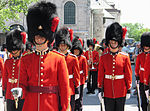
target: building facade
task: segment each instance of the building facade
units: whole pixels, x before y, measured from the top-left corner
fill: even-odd
[[[104,38],[106,27],[111,23],[115,21],[120,22],[120,14],[121,14],[120,10],[116,9],[115,8],[115,4],[110,4],[106,1],[108,0],[45,0],[45,1],[49,2],[48,1],[56,4],[57,8],[58,15],[60,19],[60,23],[59,24],[58,29],[61,27],[66,26],[74,30],[74,35],[81,37],[86,43],[86,39],[95,37],[98,41],[100,41]],[[26,31],[26,23],[25,16],[23,15],[20,16],[21,20],[22,21],[11,21],[6,25],[10,26],[13,24],[18,24],[22,25],[25,29]],[[41,1],[43,0],[38,0]]]

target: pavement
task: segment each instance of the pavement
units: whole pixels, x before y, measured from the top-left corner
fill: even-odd
[[[100,111],[100,102],[98,98],[98,90],[95,90],[95,94],[86,94],[87,91],[86,84],[83,86],[85,86],[84,88],[83,103],[83,111]],[[133,88],[135,85],[135,81],[134,83],[135,79],[134,70],[134,65],[132,65],[133,76],[132,89],[132,93],[130,99],[126,100],[125,109],[125,111],[138,111],[136,95],[133,95],[134,90]],[[0,86],[0,111],[4,111],[3,106],[4,106],[3,104],[2,93],[2,89]],[[1,82],[0,84],[1,86]]]

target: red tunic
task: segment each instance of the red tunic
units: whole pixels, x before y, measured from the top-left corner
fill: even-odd
[[[137,56],[135,70],[135,75],[140,77],[140,82],[143,83],[144,83],[144,67],[145,61],[147,54],[145,54],[144,52],[142,53]]]
[[[69,53],[65,58],[67,65],[69,73],[69,77],[70,89],[70,94],[73,95],[75,94],[75,88],[79,87],[80,83],[80,75],[79,70],[80,72],[79,67],[79,63],[78,58],[74,55]]]
[[[113,55],[112,55],[109,53],[102,55],[100,59],[98,73],[98,87],[104,87],[104,97],[112,98],[116,98],[125,97],[127,92],[127,90],[131,88],[132,78],[132,72],[130,60],[128,54],[121,52],[117,53],[119,54]]]
[[[58,105],[61,105],[62,109],[61,111],[67,111],[67,110],[69,107],[69,100],[70,96],[69,91],[69,82],[67,66],[65,60],[64,56],[61,55],[54,52],[50,52],[50,51],[44,54],[38,55],[38,53],[33,53],[35,52],[26,55],[22,57],[21,64],[20,86],[23,88],[23,93],[26,93],[26,96],[25,101],[23,107],[23,111],[58,111]],[[28,90],[29,87],[33,86],[35,87],[37,86],[42,88],[49,87],[58,87],[58,90],[60,98],[60,103],[62,104],[59,104],[58,99],[58,95],[55,93],[33,92],[30,90]]]
[[[12,88],[19,87],[18,85],[17,87],[18,81],[19,67],[20,63],[20,59],[18,57],[17,59],[11,58],[12,59],[7,59],[5,62],[4,67],[4,71],[2,81],[3,79],[2,84],[3,90],[7,91],[6,92],[6,96],[5,94],[6,99],[9,99],[14,100],[14,98],[11,91]],[[24,94],[22,98],[23,100],[24,98]]]
[[[82,56],[78,56],[79,63],[80,71],[80,85],[86,84],[85,83],[85,81],[88,74],[88,69],[87,60],[85,56],[81,55]]]
[[[0,56],[0,82],[2,77],[4,67],[4,63],[2,58]]]
[[[89,70],[93,71],[97,71],[98,70],[99,58],[99,53],[98,52],[94,50],[93,52],[92,50],[92,55],[89,50],[87,51],[86,51],[84,56],[86,57],[88,63],[89,61],[89,59],[92,58],[93,63],[95,65],[93,65],[95,69],[92,69],[92,64],[90,65],[89,66]]]
[[[144,72],[144,84],[149,85],[150,81],[150,54],[147,54],[146,61],[145,59]]]

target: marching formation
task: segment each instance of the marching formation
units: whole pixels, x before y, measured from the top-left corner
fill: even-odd
[[[87,90],[86,94],[95,94],[95,90],[99,89],[98,97],[100,101],[102,111],[124,111],[125,101],[130,98],[132,83],[132,72],[129,54],[121,51],[125,44],[125,35],[127,31],[125,27],[124,29],[119,23],[115,22],[109,25],[106,30],[105,37],[100,44],[96,39],[88,39],[86,43],[80,37],[73,35],[73,30],[68,27],[61,27],[58,31],[57,28],[59,23],[59,19],[57,15],[57,9],[54,3],[46,2],[38,2],[29,8],[26,19],[27,21],[27,33],[22,31],[19,27],[10,31],[6,35],[6,44],[5,48],[9,54],[8,59],[4,60],[0,57],[0,80],[2,77],[2,87],[4,99],[6,100],[5,110],[10,111],[83,111],[83,91],[86,81],[87,83]],[[150,62],[150,32],[145,32],[141,37],[141,44],[142,52],[137,56],[135,68],[135,73],[137,90],[138,96],[137,96],[139,111],[145,111],[150,110],[148,103],[149,94]],[[88,50],[84,51],[84,44],[88,45]]]

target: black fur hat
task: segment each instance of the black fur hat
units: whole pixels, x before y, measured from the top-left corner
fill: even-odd
[[[22,43],[23,39],[21,32],[22,33],[20,30],[17,29],[13,29],[15,30],[11,30],[8,34],[7,32],[6,38],[6,42],[7,50],[10,52],[15,50],[19,50],[23,49],[23,41]]]
[[[108,46],[110,40],[114,40],[118,42],[118,45],[121,45],[123,40],[123,31],[122,27],[119,23],[115,22],[113,23],[107,27],[105,36],[106,40],[106,45]]]
[[[144,46],[150,47],[150,32],[146,32],[142,34],[141,39],[141,46],[143,49],[143,45]]]
[[[47,2],[42,1],[42,2],[39,3],[39,2],[34,5],[30,8],[29,8],[27,16],[27,22],[28,34],[28,38],[30,42],[34,44],[34,41],[35,35],[39,35],[46,38],[51,44],[54,39],[55,33],[58,25],[59,19],[57,16],[56,8],[55,4],[53,4],[49,2],[45,3]]]
[[[64,27],[60,29],[59,30],[56,34],[56,36],[55,41],[56,39],[55,43],[56,41],[56,46],[59,47],[59,44],[63,43],[67,45],[68,45],[68,46],[71,50],[72,45],[71,40],[72,42],[72,39],[70,35],[69,29],[66,27]]]
[[[89,48],[89,45],[92,45],[94,50],[95,45],[92,39],[88,39],[87,41],[87,45]]]
[[[75,37],[72,42],[72,47],[71,51],[73,54],[75,49],[81,50],[80,51],[79,55],[81,55],[83,52],[83,42],[81,38],[77,37]]]

